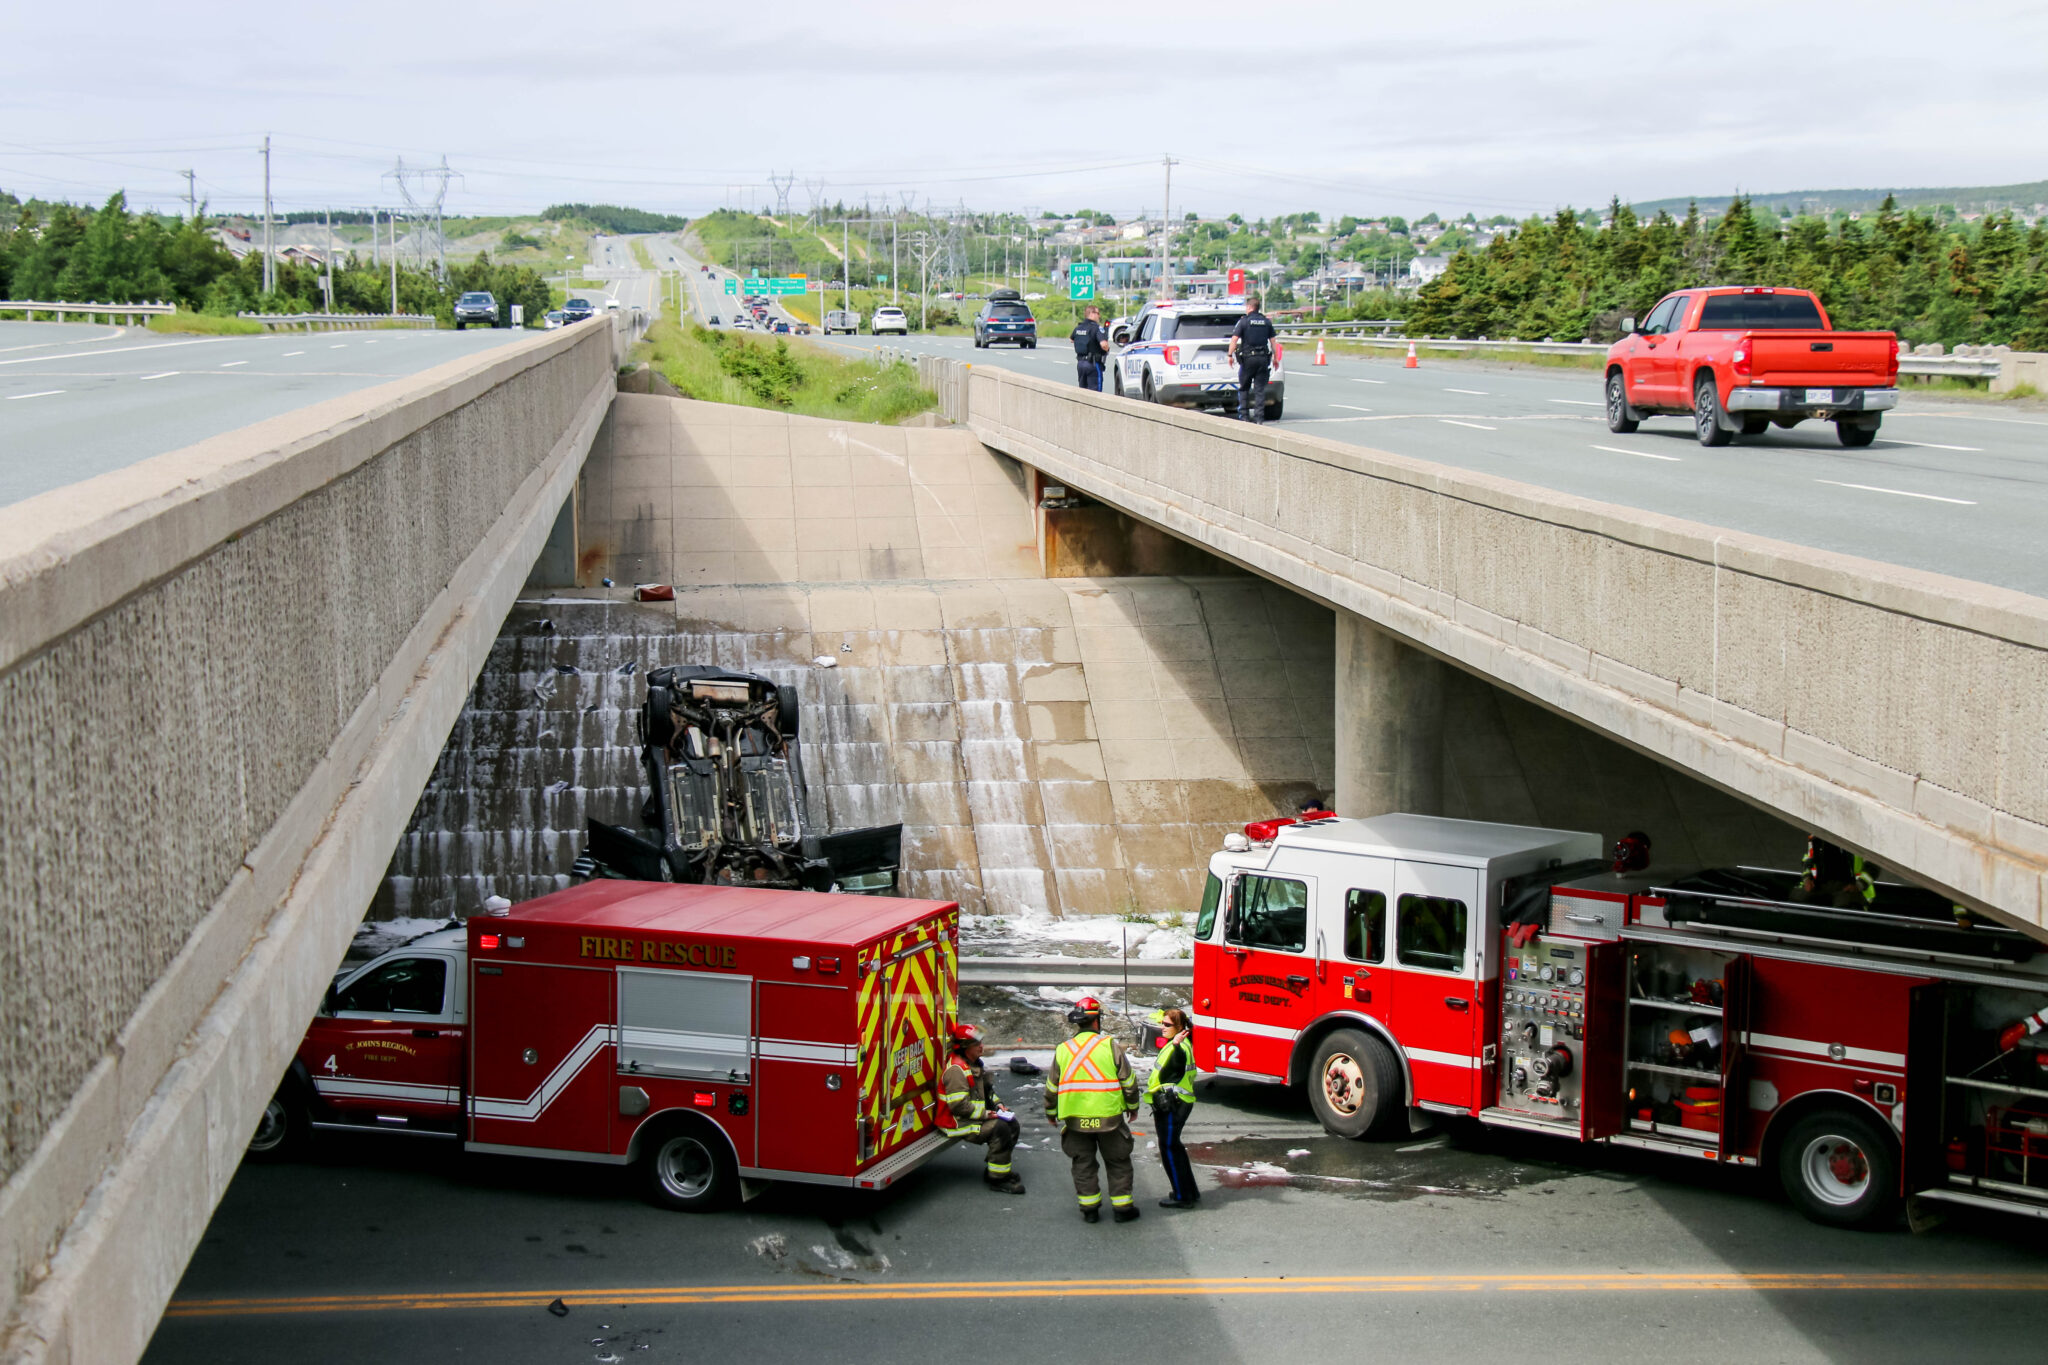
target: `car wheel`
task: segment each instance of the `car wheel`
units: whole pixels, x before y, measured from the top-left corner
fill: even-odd
[[[301,1099],[292,1085],[288,1082],[279,1087],[268,1102],[246,1149],[247,1158],[259,1162],[276,1162],[295,1154],[303,1144],[309,1132],[308,1117]]]
[[[1619,369],[1608,374],[1605,390],[1605,404],[1607,425],[1610,431],[1619,434],[1628,434],[1639,430],[1640,421],[1630,417],[1625,388],[1625,378]]]
[[[709,1123],[687,1122],[663,1129],[648,1139],[641,1158],[641,1174],[647,1199],[659,1207],[691,1212],[710,1211],[727,1205],[737,1192],[738,1178],[726,1141]]]
[[[454,330],[460,331],[464,329],[466,324],[462,319],[456,319],[454,325]]]
[[[1878,426],[1862,426],[1846,421],[1836,421],[1838,439],[1842,446],[1852,448],[1861,448],[1870,446],[1876,438],[1879,430]]]
[[[1694,411],[1696,435],[1700,445],[1707,447],[1727,446],[1731,433],[1722,425],[1720,405],[1716,383],[1711,371],[1703,371],[1696,379],[1694,389]]]
[[[1846,1108],[1830,1108],[1799,1119],[1777,1150],[1780,1181],[1790,1201],[1813,1221],[1836,1227],[1875,1227],[1889,1222],[1896,1209],[1898,1196],[1898,1161],[1894,1137],[1871,1117]]]
[[[777,727],[784,741],[794,741],[798,738],[800,723],[799,697],[796,687],[784,685],[777,688],[778,704]]]
[[[1274,401],[1265,406],[1263,412],[1263,420],[1269,422],[1276,422],[1281,419],[1284,408],[1284,401]]]
[[[1771,419],[1767,416],[1743,416],[1741,427],[1741,434],[1746,437],[1754,437],[1765,433],[1771,425]]]
[[[1316,1053],[1307,1084],[1313,1110],[1327,1133],[1355,1140],[1385,1135],[1395,1120],[1402,1116],[1402,1088],[1399,1064],[1391,1048],[1376,1035],[1357,1029],[1339,1029],[1323,1040]]]
[[[1148,367],[1144,372],[1141,382],[1141,397],[1143,401],[1150,403],[1158,403],[1158,401],[1151,372]]]

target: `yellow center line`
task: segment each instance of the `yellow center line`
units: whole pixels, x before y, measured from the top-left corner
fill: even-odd
[[[555,1295],[543,1290],[462,1291],[263,1298],[180,1299],[169,1304],[165,1317],[184,1318],[537,1307],[556,1297],[573,1306],[605,1306],[920,1300],[984,1297],[1235,1296],[1245,1295],[1581,1292],[2040,1292],[2048,1289],[2048,1274],[1988,1272],[1946,1274],[1716,1271],[1378,1276],[1334,1276],[1005,1281],[735,1285],[566,1289]]]

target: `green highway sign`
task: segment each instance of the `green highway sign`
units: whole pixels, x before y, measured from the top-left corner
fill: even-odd
[[[724,280],[724,293],[727,295],[735,295],[738,291],[738,281],[733,278],[729,277]]]
[[[1068,266],[1070,301],[1086,301],[1096,299],[1094,263],[1084,262],[1075,262]]]
[[[743,292],[751,296],[768,294],[770,282],[767,278],[759,277],[748,277],[742,281],[741,286]]]
[[[769,293],[773,295],[794,295],[806,293],[807,279],[800,277],[774,277],[767,281]]]
[[[878,285],[887,285],[889,281],[889,277],[886,275],[880,275],[876,277]]]

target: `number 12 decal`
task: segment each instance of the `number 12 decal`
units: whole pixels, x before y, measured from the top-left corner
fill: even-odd
[[[1219,1063],[1224,1064],[1237,1065],[1240,1061],[1240,1054],[1238,1045],[1231,1043],[1224,1042],[1218,1044],[1217,1050]]]

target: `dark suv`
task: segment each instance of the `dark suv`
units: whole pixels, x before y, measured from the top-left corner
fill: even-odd
[[[459,330],[472,323],[493,327],[500,326],[499,304],[490,292],[475,291],[461,294],[453,307],[454,327]]]
[[[1037,339],[1035,319],[1029,307],[1015,290],[1000,289],[992,291],[977,313],[974,323],[974,343],[977,348],[988,348],[999,342],[1009,342],[1024,348],[1035,348]]]
[[[596,308],[587,300],[579,297],[567,299],[562,310],[566,324],[587,320],[593,316]]]

